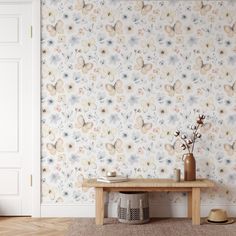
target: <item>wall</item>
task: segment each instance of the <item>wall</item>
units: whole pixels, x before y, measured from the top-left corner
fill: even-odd
[[[90,189],[81,190],[81,181],[83,177],[95,177],[114,169],[121,174],[133,177],[151,177],[164,178],[171,177],[175,167],[183,169],[182,153],[173,134],[177,128],[185,130],[188,124],[193,124],[198,114],[205,113],[207,123],[202,130],[202,139],[196,144],[195,155],[197,162],[197,176],[210,178],[216,181],[217,187],[202,195],[202,204],[209,205],[225,204],[232,207],[236,201],[235,183],[236,179],[236,84],[235,80],[236,60],[236,4],[231,1],[205,1],[203,6],[200,1],[146,1],[145,4],[135,1],[90,1],[56,0],[42,0],[42,7],[42,128],[42,202],[44,207],[75,205],[85,206],[94,202],[94,191]],[[163,194],[151,194],[150,199],[157,204],[185,204],[185,194]],[[110,194],[110,202],[116,202],[116,195]]]

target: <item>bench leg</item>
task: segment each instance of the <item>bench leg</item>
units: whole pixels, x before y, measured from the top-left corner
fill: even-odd
[[[187,195],[188,199],[188,201],[187,199],[188,203],[187,216],[188,218],[192,218],[192,191],[188,192],[188,197]]]
[[[195,225],[200,225],[200,188],[192,188],[192,224]]]
[[[96,189],[95,187],[96,195],[96,225],[103,225],[104,215],[104,195],[103,188],[101,188],[97,187]]]

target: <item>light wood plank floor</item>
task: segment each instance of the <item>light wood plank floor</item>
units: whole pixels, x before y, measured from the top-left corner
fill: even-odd
[[[68,228],[71,223],[73,222],[73,218],[42,218],[20,217],[0,217],[0,235],[3,236],[58,236],[64,236],[68,232]]]

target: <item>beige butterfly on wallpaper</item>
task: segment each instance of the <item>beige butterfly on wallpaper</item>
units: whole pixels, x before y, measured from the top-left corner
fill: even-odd
[[[173,85],[167,84],[164,86],[165,91],[167,92],[169,96],[175,96],[173,95],[182,93],[182,84],[180,80],[176,80],[176,81]]]
[[[114,144],[108,143],[105,144],[105,146],[109,153],[111,155],[115,154],[116,152],[119,153],[120,153],[124,150],[122,149],[123,143],[121,139],[117,139]]]
[[[203,133],[207,133],[212,127],[212,124],[208,122],[206,123],[204,123],[199,129],[199,131]]]
[[[142,132],[142,133],[146,134],[150,129],[151,131],[152,125],[152,123],[148,122],[145,123],[142,117],[143,116],[138,116],[135,121],[135,123],[134,127],[137,129],[141,130]]]
[[[236,141],[234,141],[232,145],[230,144],[224,144],[224,149],[228,155],[232,155],[236,153]]]
[[[64,83],[60,78],[54,85],[52,84],[47,84],[46,87],[49,92],[51,96],[54,96],[58,93],[63,93],[64,91]]]
[[[153,67],[151,63],[147,63],[145,64],[143,59],[141,56],[136,59],[136,64],[134,65],[134,69],[139,70],[137,71],[141,71],[142,74],[147,74],[152,68]]]
[[[224,31],[226,32],[229,37],[233,37],[236,33],[236,21],[232,26],[226,25],[224,27]]]
[[[115,85],[110,84],[106,84],[105,87],[109,94],[111,95],[115,95],[117,93],[122,93],[123,91],[123,84],[121,80],[117,80],[114,84]]]
[[[114,36],[117,34],[122,34],[123,30],[122,31],[123,26],[122,22],[118,20],[114,25],[109,25],[108,23],[105,27],[106,31],[110,34],[109,35],[113,37]]]
[[[58,34],[63,34],[64,32],[64,23],[60,20],[54,25],[47,25],[46,28],[50,35],[50,36],[54,37]]]
[[[205,63],[205,65],[201,57],[200,56],[196,58],[196,61],[194,66],[193,67],[194,69],[200,71],[201,74],[204,75],[212,68],[212,65],[209,63]]]
[[[144,1],[138,0],[136,5],[135,9],[141,12],[142,15],[145,15],[152,10],[152,5],[150,4],[145,4]]]
[[[182,142],[179,140],[177,140],[173,143],[175,144],[166,144],[164,145],[164,149],[166,150],[169,155],[173,155],[177,153],[180,153],[182,151],[181,144],[182,146]]]
[[[199,11],[201,15],[206,15],[212,8],[213,7],[209,4],[204,4],[203,1],[196,1],[196,6],[195,4],[194,10]]]
[[[165,25],[164,29],[167,34],[171,37],[174,37],[177,33],[177,35],[182,34],[182,25],[180,21],[176,21],[174,25],[173,26],[167,25]]]
[[[91,122],[86,122],[83,117],[84,116],[80,115],[77,117],[77,120],[75,124],[75,127],[82,130],[85,134],[86,133],[93,127],[93,123]]]
[[[231,87],[231,85],[224,85],[224,90],[227,94],[229,96],[235,96],[236,94],[236,80]]]
[[[93,64],[88,62],[85,62],[84,58],[81,56],[77,59],[77,63],[76,68],[80,70],[84,73],[88,73],[93,67]]]
[[[60,138],[54,143],[56,144],[48,143],[46,146],[50,154],[53,155],[57,154],[57,152],[61,153],[62,151],[63,153],[64,149],[63,145],[64,143],[62,139]]]
[[[93,4],[88,4],[84,2],[86,1],[82,0],[77,0],[76,2],[75,9],[81,11],[82,11],[83,14],[88,14],[93,8]]]

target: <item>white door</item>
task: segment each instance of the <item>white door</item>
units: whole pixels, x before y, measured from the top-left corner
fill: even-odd
[[[31,76],[32,72],[32,53],[31,30],[32,15],[31,4],[26,3],[22,4],[0,4],[0,215],[31,215],[31,180],[32,158],[32,80]]]

